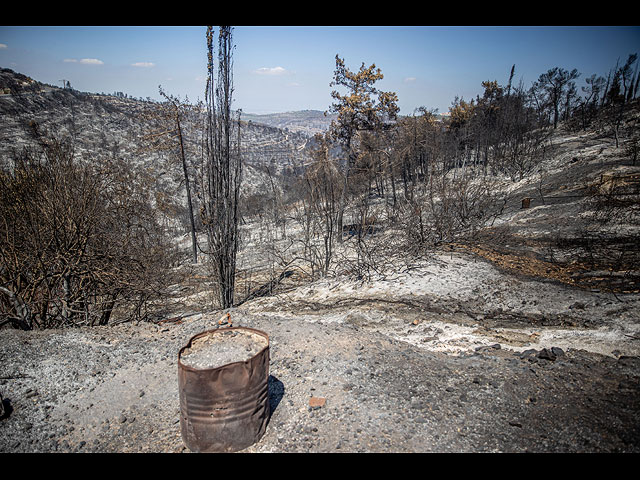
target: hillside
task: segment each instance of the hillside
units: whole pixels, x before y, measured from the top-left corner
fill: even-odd
[[[179,188],[180,168],[169,171],[171,159],[169,152],[154,152],[144,148],[141,137],[155,128],[142,115],[153,106],[151,102],[118,96],[89,93],[47,85],[8,69],[1,69],[0,74],[0,114],[2,118],[2,129],[0,133],[0,160],[6,163],[15,152],[20,152],[23,148],[37,146],[37,137],[51,135],[61,138],[67,137],[73,139],[77,156],[89,156],[94,158],[118,156],[156,171],[159,188]],[[272,175],[281,176],[284,169],[294,169],[305,162],[307,147],[313,135],[308,131],[292,129],[287,131],[276,122],[267,121],[260,123],[241,116],[243,133],[242,151],[245,168],[245,194],[249,195],[271,188],[264,167],[270,166]],[[193,139],[194,150],[189,155],[194,164],[198,156]]]
[[[346,237],[337,247],[330,275],[311,279],[302,259],[304,229],[292,205],[279,226],[267,215],[246,215],[241,226],[242,244],[238,255],[240,303],[224,312],[214,307],[205,265],[185,262],[176,267],[184,280],[169,287],[153,321],[121,323],[106,326],[26,331],[0,328],[0,392],[4,409],[0,423],[0,452],[188,452],[180,437],[180,409],[176,366],[177,352],[195,333],[220,328],[219,317],[229,312],[235,326],[258,328],[270,337],[269,396],[272,413],[264,437],[244,452],[640,452],[640,295],[638,263],[640,167],[630,154],[631,134],[617,141],[607,130],[570,131],[561,127],[548,137],[543,160],[520,179],[497,175],[492,181],[500,207],[475,235],[443,243],[421,254],[407,255],[395,248],[403,234],[398,225],[384,219],[366,241],[378,263],[364,275],[353,274],[356,237]],[[129,121],[128,109],[140,104],[113,99],[108,103],[76,100],[75,93],[55,90],[16,101],[0,98],[3,127],[0,145],[4,150],[28,142],[28,120],[72,130],[93,148],[100,148],[99,132],[104,132],[106,146],[141,127]],[[258,150],[298,148],[306,137],[265,125],[249,127]],[[626,119],[627,131],[633,132],[639,117],[637,107]],[[384,211],[385,199],[373,198],[370,211]],[[187,253],[190,239],[181,233],[174,240]],[[282,164],[273,151],[263,159],[274,164]],[[121,151],[135,153],[132,145],[119,140]],[[316,407],[311,398],[325,400]]]
[[[309,136],[326,131],[329,125],[336,115],[314,110],[305,110],[301,111],[269,114],[257,114],[243,113],[243,118],[247,121],[253,122],[275,127],[292,132],[300,132]]]

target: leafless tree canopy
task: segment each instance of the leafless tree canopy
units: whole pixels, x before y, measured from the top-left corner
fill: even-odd
[[[0,172],[1,235],[0,250],[0,323],[10,323],[22,329],[107,324],[119,305],[125,318],[145,318],[148,302],[158,294],[171,262],[171,250],[156,219],[156,212],[150,205],[150,185],[129,165],[116,159],[107,160],[99,165],[78,160],[69,141],[47,139],[42,141],[42,151],[27,150],[15,158],[12,166]]]

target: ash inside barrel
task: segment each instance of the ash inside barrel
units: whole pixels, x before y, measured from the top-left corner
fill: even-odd
[[[219,330],[199,337],[192,341],[191,346],[183,351],[180,358],[183,365],[198,369],[205,369],[216,368],[230,363],[246,361],[254,356],[269,344],[267,339],[262,335],[246,330],[235,330],[223,331]]]

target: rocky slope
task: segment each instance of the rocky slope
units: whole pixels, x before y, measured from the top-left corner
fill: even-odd
[[[300,132],[312,136],[317,133],[321,133],[327,130],[332,120],[336,118],[336,115],[314,110],[299,111],[269,114],[252,114],[244,113],[243,118],[248,121],[271,126],[291,132]]]

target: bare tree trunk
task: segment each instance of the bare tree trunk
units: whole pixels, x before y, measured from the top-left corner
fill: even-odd
[[[176,113],[176,120],[179,140],[181,157],[185,182],[189,216],[191,230],[192,246],[193,260],[196,264],[198,260],[197,253],[197,246],[195,222],[194,218],[190,184],[186,160],[184,148],[184,143],[180,121],[178,113]]]
[[[32,330],[32,318],[31,311],[28,305],[24,302],[13,292],[6,288],[0,286],[0,293],[6,294],[14,308],[17,316],[10,317],[10,321],[14,323],[24,330]]]
[[[159,92],[161,96],[165,98],[170,106],[170,113],[161,113],[159,117],[163,122],[170,119],[174,127],[164,131],[150,133],[147,138],[158,142],[158,139],[166,136],[170,133],[172,140],[174,132],[177,137],[180,158],[182,165],[184,179],[187,199],[187,203],[190,225],[192,244],[193,263],[197,263],[198,259],[197,252],[197,246],[196,231],[191,189],[191,181],[189,177],[187,161],[185,151],[185,143],[182,126],[183,126],[183,113],[188,106],[177,98],[167,94],[160,88]],[[175,147],[172,141],[170,144],[171,151]],[[160,149],[167,149],[165,145],[160,144]]]
[[[346,147],[347,155],[344,177],[343,175],[343,183],[338,205],[337,230],[338,234],[337,239],[339,244],[343,242],[342,234],[344,221],[343,220],[344,212],[346,208],[346,198],[351,170],[352,162],[351,143],[351,139],[349,136]]]
[[[228,308],[234,305],[234,297],[239,215],[238,206],[241,177],[241,165],[239,140],[235,152],[231,148],[231,136],[233,125],[231,110],[232,86],[231,27],[220,27],[218,50],[218,83],[214,89],[212,41],[213,36],[212,27],[207,28],[208,55],[209,63],[206,95],[207,99],[207,121],[205,189],[206,198],[203,215],[203,223],[207,226],[208,248],[218,286],[218,294],[221,307]],[[238,118],[237,126],[239,139],[240,123]]]

